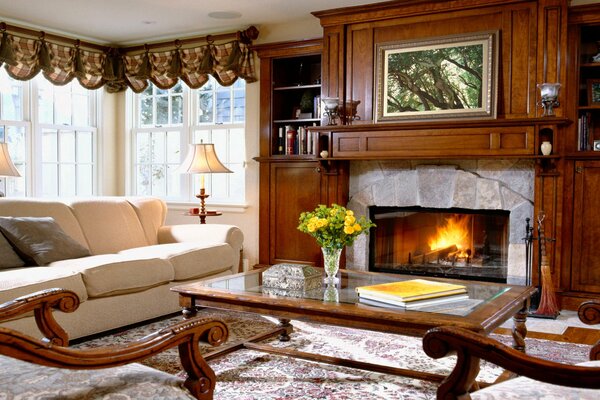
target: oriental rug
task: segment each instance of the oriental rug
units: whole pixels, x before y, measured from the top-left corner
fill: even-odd
[[[437,384],[408,378],[318,363],[248,350],[241,350],[209,362],[217,376],[215,399],[264,400],[305,399],[329,399],[333,400],[362,399],[435,399]],[[294,329],[291,341],[283,343],[275,339],[268,340],[269,344],[304,351],[436,373],[449,374],[455,362],[454,356],[438,360],[431,359],[423,352],[421,339],[391,334],[293,321]],[[249,314],[204,309],[199,312],[200,316],[222,318],[229,327],[231,341],[236,341],[273,328],[277,321],[267,318]],[[575,363],[587,360],[589,346],[527,338],[527,352],[532,355],[560,362]],[[83,342],[74,347],[87,348],[127,342],[140,338],[169,324],[181,320],[181,315],[172,317]],[[147,360],[144,364],[169,373],[184,376],[179,364],[177,350],[173,349]],[[478,381],[492,382],[501,372],[501,368],[483,361]],[[510,345],[512,338],[504,335],[493,335],[497,340]]]

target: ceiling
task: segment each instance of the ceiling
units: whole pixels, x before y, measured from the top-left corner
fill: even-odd
[[[189,0],[0,0],[0,21],[61,34],[106,44],[126,44],[139,43],[197,35],[234,31],[254,25],[260,29],[260,25],[265,24],[283,23],[312,17],[309,12],[356,5],[381,2],[379,0]],[[209,13],[217,13],[217,18],[209,17]],[[223,13],[227,16],[236,18],[221,18]]]

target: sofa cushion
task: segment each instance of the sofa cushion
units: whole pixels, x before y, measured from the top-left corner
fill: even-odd
[[[45,199],[23,198],[2,198],[0,201],[0,216],[25,217],[52,217],[61,227],[66,234],[82,245],[89,248],[88,244],[81,228],[71,208],[66,203]]]
[[[52,267],[63,268],[80,272],[89,297],[102,297],[128,293],[137,292],[172,281],[174,277],[173,267],[168,261],[146,254],[141,254],[137,257],[119,254],[106,254],[87,257],[81,259],[63,260],[51,264]]]
[[[115,253],[125,249],[149,245],[144,230],[132,205],[125,198],[113,197],[100,197],[88,199],[80,199],[74,200],[70,204],[88,242],[91,253],[95,255]]]
[[[65,268],[57,268],[49,266],[43,267],[30,267],[2,270],[0,282],[0,304],[9,301],[21,296],[45,289],[54,288],[62,288],[74,291],[79,297],[81,301],[85,301],[88,297],[87,292],[80,273],[71,269]]]
[[[137,363],[116,367],[98,370],[72,370],[41,366],[0,355],[0,371],[4,371],[0,376],[0,398],[7,399],[134,399],[187,399],[195,399],[183,386],[183,379],[151,368]]]
[[[5,236],[27,262],[31,262],[35,265],[45,265],[58,260],[84,257],[90,255],[89,250],[67,235],[52,217],[0,217],[0,229]]]
[[[581,400],[595,400],[600,398],[600,390],[592,389],[575,388],[550,384],[523,377],[519,377],[498,383],[477,391],[471,394],[471,399],[490,400],[530,399],[561,400],[574,399]],[[591,361],[579,364],[578,365],[594,367],[600,367],[600,360],[596,361]]]
[[[158,244],[157,237],[159,228],[164,225],[167,213],[167,206],[161,199],[149,197],[127,197],[127,199],[134,209],[142,226],[148,242],[150,245]]]
[[[0,231],[0,269],[10,268],[21,267],[25,265],[24,261],[16,254],[11,245]]]
[[[204,245],[189,242],[187,243],[173,243],[150,246],[125,250],[119,253],[134,257],[151,256],[167,260],[172,264],[174,271],[174,279],[178,281],[183,280],[202,277],[226,270],[232,267],[234,263],[234,252],[229,244],[224,243],[208,245]]]

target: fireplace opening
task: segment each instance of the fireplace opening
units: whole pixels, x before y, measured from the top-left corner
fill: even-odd
[[[507,275],[509,232],[509,211],[501,210],[477,210],[453,208],[443,209],[416,207],[391,207],[371,206],[369,210],[370,219],[378,226],[369,237],[369,271],[445,277],[505,283]]]

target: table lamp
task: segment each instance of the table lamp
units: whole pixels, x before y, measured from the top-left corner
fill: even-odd
[[[200,215],[206,215],[205,199],[210,196],[205,192],[205,174],[210,173],[231,173],[233,172],[223,165],[218,158],[215,151],[214,144],[206,144],[202,143],[198,144],[189,144],[189,150],[185,159],[179,168],[180,173],[196,173],[201,174],[200,187],[200,193],[195,196],[200,199]]]
[[[10,157],[8,149],[8,145],[5,143],[0,143],[0,176],[12,176],[19,177],[21,176],[19,172],[14,165]],[[5,197],[4,193],[0,190],[0,197]]]

